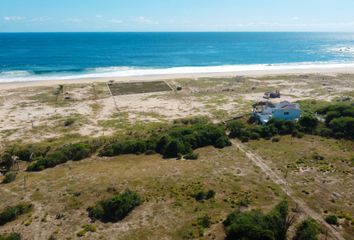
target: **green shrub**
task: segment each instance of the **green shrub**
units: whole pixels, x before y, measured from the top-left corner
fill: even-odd
[[[9,222],[13,221],[19,216],[27,213],[31,211],[32,209],[32,204],[21,204],[14,206],[5,208],[0,214],[0,226],[4,225]]]
[[[329,123],[329,127],[332,131],[334,136],[339,138],[343,138],[354,139],[354,118],[352,117],[341,117],[333,119]]]
[[[210,190],[208,191],[200,191],[193,195],[192,195],[195,199],[195,200],[200,202],[206,200],[208,200],[214,198],[216,193],[214,192],[216,191]]]
[[[220,137],[215,141],[214,145],[215,147],[221,149],[228,146],[231,146],[231,142],[230,141],[226,135]]]
[[[127,190],[122,193],[115,195],[113,198],[101,201],[92,207],[88,208],[89,217],[93,220],[100,220],[103,222],[116,222],[121,220],[127,216],[133,209],[141,204],[142,200],[140,196],[135,192]]]
[[[319,238],[317,237],[320,232],[320,230],[319,226],[314,219],[308,219],[304,221],[303,221],[297,229],[296,234],[294,238],[294,240],[316,240]]]
[[[36,161],[28,166],[27,171],[41,171],[48,168],[52,168],[60,164],[62,164],[70,160],[77,161],[84,159],[90,156],[97,149],[88,143],[76,143],[74,144],[65,145],[49,153],[45,156],[36,158]]]
[[[198,218],[198,225],[204,228],[209,228],[211,225],[212,224],[211,219],[208,215],[206,215],[200,218]]]
[[[229,135],[230,138],[238,138],[244,135],[244,132],[243,132],[246,127],[246,125],[242,122],[235,120],[237,121],[232,121],[227,124],[227,127],[230,132]]]
[[[287,201],[281,201],[269,214],[265,214],[258,210],[252,210],[248,212],[242,212],[238,210],[230,214],[227,218],[223,223],[225,228],[226,235],[226,239],[236,239],[259,240],[286,240],[288,230],[292,223],[291,217],[289,219],[288,205]]]
[[[10,172],[6,173],[2,182],[4,184],[10,183],[14,181],[16,179],[16,175],[18,175],[14,172]]]
[[[189,153],[183,157],[186,159],[189,160],[197,160],[199,156],[199,154],[192,152],[190,153]]]
[[[201,123],[197,123],[192,125],[173,125],[170,129],[166,130],[164,134],[159,136],[154,135],[144,140],[122,140],[111,143],[103,147],[99,154],[101,156],[115,156],[123,154],[136,154],[143,153],[147,151],[156,152],[162,155],[166,158],[175,158],[181,155],[190,154],[195,149],[211,145],[218,148],[222,148],[231,144],[225,133],[223,128],[212,124]]]
[[[314,116],[310,115],[306,115],[301,117],[300,117],[299,121],[299,125],[307,132],[312,133],[314,132],[319,123],[318,119]]]
[[[329,215],[325,217],[325,221],[329,224],[334,225],[338,225],[338,219],[336,215]]]
[[[163,152],[164,157],[169,158],[179,157],[179,154],[185,154],[190,152],[191,150],[191,148],[190,147],[185,145],[185,143],[179,140],[175,139],[173,139],[167,144],[164,154]]]
[[[4,234],[0,235],[0,240],[20,240],[22,239],[20,234],[18,233],[11,233],[7,234]]]
[[[215,193],[216,194],[214,190],[209,190],[206,194],[205,199],[207,200],[215,197]]]

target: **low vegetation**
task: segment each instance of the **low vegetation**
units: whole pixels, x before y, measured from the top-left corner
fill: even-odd
[[[78,143],[66,145],[51,152],[43,156],[38,157],[35,162],[28,166],[27,171],[41,171],[47,168],[51,168],[66,162],[70,160],[77,161],[84,159],[92,155],[95,151],[97,146],[94,146],[94,144],[86,143]]]
[[[9,222],[16,220],[19,216],[30,212],[32,210],[33,206],[30,204],[21,204],[14,206],[5,208],[1,213],[0,211],[0,226],[4,225]]]
[[[152,130],[144,136],[128,134],[124,137],[101,138],[58,146],[50,143],[25,145],[15,144],[5,149],[0,156],[0,168],[6,172],[10,170],[14,162],[14,156],[20,160],[30,162],[27,171],[33,172],[55,167],[68,161],[78,161],[89,157],[98,151],[98,155],[108,157],[116,156],[124,154],[145,154],[149,155],[157,153],[161,154],[165,158],[181,158],[183,155],[185,159],[194,160],[198,159],[198,154],[194,153],[193,150],[199,148],[211,145],[217,148],[223,148],[231,145],[223,127],[208,122],[200,119],[193,119],[191,120],[177,121],[162,131],[160,129]]]
[[[123,154],[139,154],[153,151],[162,155],[166,158],[173,158],[185,155],[187,159],[197,159],[196,155],[192,154],[193,150],[199,148],[211,145],[218,148],[221,148],[232,145],[225,133],[223,128],[216,125],[196,123],[197,124],[179,125],[174,125],[163,135],[153,135],[145,140],[121,140],[115,141],[105,146],[99,153],[100,156],[115,156]]]
[[[20,240],[22,239],[20,234],[16,233],[11,233],[7,234],[1,234],[0,236],[0,240]]]
[[[7,184],[12,182],[15,181],[16,177],[16,173],[14,172],[10,172],[6,173],[2,182],[3,184]]]
[[[269,214],[265,214],[259,210],[253,210],[246,212],[242,212],[238,210],[230,214],[227,218],[223,223],[225,228],[226,234],[226,239],[236,239],[259,240],[286,240],[289,227],[293,224],[294,218],[289,216],[288,202],[284,200],[277,205]]]
[[[317,240],[320,232],[320,228],[318,224],[315,220],[311,219],[307,219],[301,223],[297,229],[296,234],[294,238],[294,240]]]
[[[103,222],[117,222],[125,218],[133,209],[141,204],[142,200],[140,196],[135,192],[127,190],[122,193],[116,195],[109,199],[104,200],[100,201],[93,206],[88,208],[89,217],[93,220],[99,220]]]
[[[88,232],[96,232],[96,227],[95,225],[87,224],[81,227],[83,228],[76,234],[79,237],[81,237],[86,236],[84,235]]]
[[[334,225],[338,225],[338,217],[335,215],[328,215],[325,217],[325,221],[329,224]]]
[[[208,191],[200,191],[193,195],[193,196],[195,199],[195,200],[200,202],[206,200],[208,200],[214,198],[216,193],[215,192],[214,190],[210,190]]]

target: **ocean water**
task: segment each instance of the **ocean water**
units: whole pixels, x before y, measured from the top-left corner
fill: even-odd
[[[326,68],[342,65],[354,66],[354,33],[349,33],[0,33],[0,82],[22,81],[92,77],[105,77],[138,76],[160,74],[195,73],[231,72],[241,70],[288,69],[295,68],[307,68],[315,66]]]

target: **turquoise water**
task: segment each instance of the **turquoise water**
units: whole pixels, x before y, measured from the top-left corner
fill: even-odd
[[[254,69],[261,69],[269,67],[277,68],[331,64],[354,64],[354,33],[348,33],[0,33],[0,82],[89,77],[137,76],[163,73],[170,74],[181,73],[214,72]]]

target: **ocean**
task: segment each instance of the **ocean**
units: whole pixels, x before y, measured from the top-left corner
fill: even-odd
[[[24,81],[94,77],[116,77],[139,76],[161,74],[231,72],[241,70],[250,70],[308,68],[315,66],[328,67],[354,64],[354,33],[0,33],[0,82]]]

